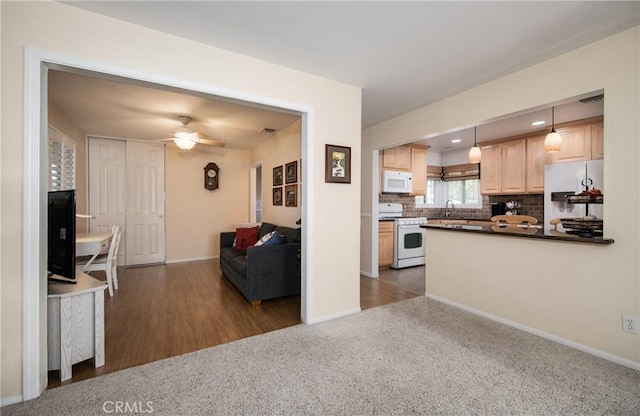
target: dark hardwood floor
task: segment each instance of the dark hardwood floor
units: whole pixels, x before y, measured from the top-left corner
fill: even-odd
[[[94,360],[90,359],[74,365],[71,379],[61,383],[59,371],[49,371],[49,388],[58,386],[213,346],[295,325],[300,323],[300,295],[264,301],[260,306],[252,307],[221,273],[218,260],[207,260],[194,262],[118,269],[119,288],[111,298],[105,291],[105,366],[94,369]],[[366,309],[415,297],[424,294],[424,268],[412,268],[399,271],[381,271],[379,280],[361,277],[361,308]],[[93,272],[95,278],[106,280],[103,272]]]

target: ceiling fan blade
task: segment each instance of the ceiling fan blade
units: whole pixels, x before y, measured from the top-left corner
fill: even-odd
[[[227,144],[226,143],[219,141],[207,139],[203,139],[201,138],[197,140],[197,144],[198,143],[210,146],[223,147]]]
[[[198,139],[200,140],[204,139],[208,139],[209,137],[209,136],[205,134],[198,131],[195,131],[194,133],[197,138]]]

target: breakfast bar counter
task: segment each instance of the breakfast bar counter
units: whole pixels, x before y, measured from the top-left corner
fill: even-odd
[[[478,225],[468,224],[425,224],[420,226],[429,230],[438,230],[455,232],[474,233],[488,234],[498,236],[549,240],[561,242],[590,244],[601,245],[609,245],[615,242],[613,239],[600,236],[583,236],[537,226],[526,227],[512,226],[505,226],[493,224]]]

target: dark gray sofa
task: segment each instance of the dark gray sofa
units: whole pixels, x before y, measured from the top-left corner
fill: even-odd
[[[265,222],[261,224],[258,238],[274,230],[286,238],[284,243],[275,245],[251,246],[246,251],[237,249],[233,247],[235,232],[221,232],[220,237],[220,266],[223,273],[227,278],[244,296],[252,305],[257,306],[263,300],[292,295],[301,294],[301,279],[299,253],[301,248],[299,229],[279,226]]]

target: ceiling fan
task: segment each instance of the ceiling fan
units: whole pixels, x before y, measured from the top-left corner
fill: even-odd
[[[178,116],[177,118],[182,124],[182,126],[177,128],[174,132],[174,137],[167,139],[162,139],[162,141],[172,140],[181,150],[188,150],[192,148],[197,144],[219,147],[224,147],[226,143],[209,139],[208,136],[200,132],[194,130],[187,126],[194,120],[190,117],[186,116]]]

